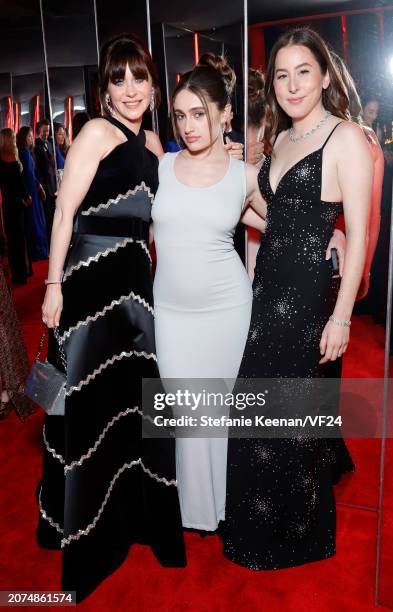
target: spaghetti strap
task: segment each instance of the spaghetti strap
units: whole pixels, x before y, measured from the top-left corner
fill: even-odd
[[[329,134],[327,138],[321,148],[323,150],[327,143],[331,137],[333,133],[340,124],[344,122],[342,121],[340,121],[340,122],[336,124]]]

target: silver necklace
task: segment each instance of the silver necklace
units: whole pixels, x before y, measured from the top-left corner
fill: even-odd
[[[294,143],[295,143],[304,139],[314,134],[317,130],[321,128],[331,115],[331,111],[327,111],[325,115],[319,122],[316,126],[309,131],[305,133],[300,135],[296,135],[296,133],[293,127],[292,126],[289,130],[289,140]]]

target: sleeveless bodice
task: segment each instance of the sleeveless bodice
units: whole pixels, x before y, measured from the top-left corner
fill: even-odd
[[[282,177],[274,193],[270,183],[271,155],[267,155],[259,174],[258,180],[261,192],[267,203],[267,223],[266,232],[262,240],[260,255],[272,261],[277,280],[282,276],[289,277],[294,269],[300,271],[299,266],[306,274],[325,261],[325,252],[335,226],[338,215],[342,212],[342,202],[325,202],[321,198],[323,146],[305,157],[291,167]]]
[[[90,260],[114,251],[125,241],[142,243],[147,254],[147,248],[152,202],[158,186],[158,158],[145,147],[145,135],[142,129],[137,136],[120,122],[110,116],[104,118],[120,129],[128,137],[126,141],[118,145],[99,163],[96,173],[75,217],[71,247],[65,269],[65,277],[83,260]]]
[[[82,233],[111,233],[119,235],[128,235],[130,228],[130,220],[140,220],[149,223],[153,197],[158,187],[158,161],[155,155],[145,147],[145,134],[142,129],[137,136],[121,123],[113,118],[104,118],[121,129],[128,139],[117,146],[100,162],[89,189],[79,209],[77,214],[75,231]],[[101,225],[105,228],[100,230]]]
[[[223,178],[212,186],[204,187],[191,187],[180,182],[175,175],[174,166],[177,153],[167,153],[159,164],[159,186],[152,213],[157,254],[157,267],[154,290],[156,304],[176,309],[197,310],[207,310],[228,308],[249,302],[251,298],[251,291],[246,271],[233,245],[233,236],[241,215],[245,199],[246,192],[244,163],[231,157],[228,168]]]

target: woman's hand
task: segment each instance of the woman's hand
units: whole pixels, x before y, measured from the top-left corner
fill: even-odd
[[[249,145],[247,153],[247,159],[248,163],[255,165],[260,163],[264,158],[264,143],[259,141]]]
[[[32,200],[31,196],[27,196],[29,197],[22,199],[22,203],[27,207],[31,205],[32,204]]]
[[[346,247],[346,238],[344,233],[340,229],[335,229],[328,245],[325,258],[328,261],[331,257],[331,249],[336,247],[338,256],[339,264],[339,274],[341,278],[342,276],[344,267]]]
[[[244,145],[241,143],[230,142],[226,144],[225,143],[224,147],[231,156],[242,161],[243,159],[243,155]]]
[[[50,328],[58,327],[59,323],[63,305],[63,298],[60,284],[54,284],[49,286],[48,284],[42,308],[42,319],[45,324]]]
[[[349,327],[340,326],[331,321],[328,321],[323,331],[320,343],[320,352],[323,357],[319,362],[319,364],[323,364],[329,361],[334,361],[345,353],[349,342]]]

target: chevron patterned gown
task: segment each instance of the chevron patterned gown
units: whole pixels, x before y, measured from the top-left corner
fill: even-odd
[[[82,600],[123,562],[132,543],[148,544],[163,566],[181,567],[186,564],[175,473],[173,440],[143,439],[141,431],[141,380],[158,376],[155,351],[151,270],[148,240],[151,207],[158,184],[158,160],[145,146],[145,135],[142,129],[137,136],[114,118],[105,118],[118,127],[128,138],[100,162],[97,172],[76,216],[71,244],[64,268],[63,283],[64,304],[59,330],[67,361],[67,384],[65,416],[46,416],[43,433],[44,445],[43,475],[37,489],[39,512],[37,537],[40,547],[63,550],[62,589],[76,591],[78,601]],[[59,362],[53,341],[48,358]]]

